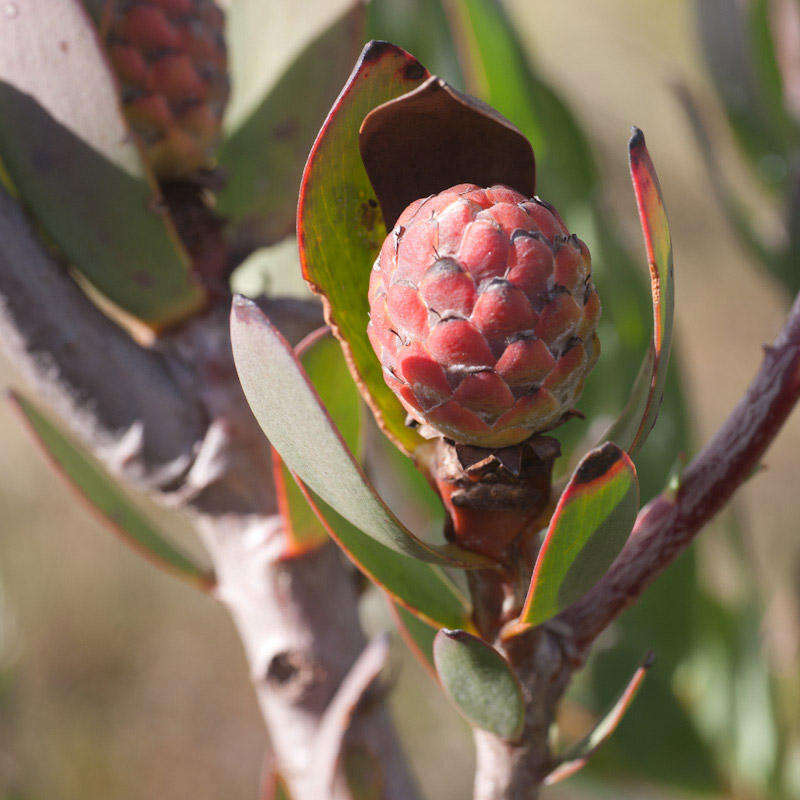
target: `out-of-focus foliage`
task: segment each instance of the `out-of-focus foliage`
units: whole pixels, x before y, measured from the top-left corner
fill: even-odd
[[[365,8],[358,2],[307,45],[277,78],[267,64],[260,70],[235,72],[234,116],[227,121],[226,135],[219,152],[219,162],[226,175],[225,185],[218,195],[218,210],[234,223],[239,244],[270,243],[293,233],[298,189],[304,163],[315,135],[360,49],[364,32]],[[235,63],[257,61],[257,56],[248,57],[249,51],[270,47],[278,32],[273,28],[252,27],[252,16],[263,12],[257,7],[265,4],[241,0],[230,7],[229,45]],[[238,97],[248,98],[253,107],[247,114],[236,113]]]
[[[680,86],[678,92],[719,202],[747,250],[786,288],[789,298],[800,289],[800,149],[800,5],[793,0],[695,0],[695,9],[700,45],[740,155],[768,197],[769,210],[784,236],[768,238],[754,223],[752,199],[737,190],[721,169],[717,145],[709,132],[705,110],[687,86]],[[706,602],[699,617],[699,643],[691,657],[680,669],[677,683],[704,737],[713,744],[719,763],[735,787],[748,795],[775,798],[800,798],[800,778],[797,763],[800,740],[796,711],[800,694],[800,676],[788,677],[772,671],[765,657],[759,618],[764,609],[762,595],[750,569],[744,570],[744,598],[725,608]],[[747,559],[738,529],[730,539],[740,559]]]
[[[121,112],[116,84],[91,24],[78,0],[66,0],[56,6],[41,2],[27,3],[12,16],[6,15],[0,31],[0,160],[19,198],[70,263],[117,306],[157,330],[178,321],[202,308],[206,298],[159,194],[152,172],[140,153]]]
[[[679,96],[684,105],[700,151],[706,162],[715,192],[731,223],[743,242],[763,265],[793,294],[800,290],[800,109],[797,101],[800,72],[798,45],[800,38],[800,7],[792,0],[697,0],[695,4],[700,42],[712,78],[740,153],[753,174],[770,198],[772,214],[783,228],[782,242],[767,238],[753,222],[754,210],[751,200],[736,189],[721,171],[717,155],[718,146],[708,132],[706,116],[697,100],[686,87],[680,87]]]
[[[213,575],[182,552],[138,509],[136,505],[118,486],[116,480],[79,445],[75,443],[27,397],[15,392],[11,398],[42,449],[65,479],[88,504],[122,537],[147,558],[202,588],[210,588],[214,582]]]

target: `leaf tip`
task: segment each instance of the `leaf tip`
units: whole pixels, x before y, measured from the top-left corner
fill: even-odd
[[[624,453],[614,442],[608,441],[594,451],[589,458],[584,459],[579,466],[575,474],[575,483],[590,483],[601,476],[609,472],[616,463],[625,457]]]
[[[245,324],[256,322],[266,322],[266,317],[256,303],[251,299],[237,293],[232,297],[231,314],[231,323],[238,322]]]
[[[631,126],[631,135],[628,146],[631,156],[633,156],[646,147],[645,142],[645,138],[642,130],[636,126]]]

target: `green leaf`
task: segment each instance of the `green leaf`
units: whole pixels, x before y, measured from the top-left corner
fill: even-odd
[[[234,300],[231,317],[231,337],[235,362],[245,395],[263,431],[289,467],[312,491],[355,526],[383,545],[399,553],[443,564],[486,565],[487,560],[452,546],[436,547],[424,543],[400,523],[374,491],[321,403],[317,394],[288,344],[253,302],[238,296]]]
[[[304,537],[298,544],[301,550],[312,547],[331,536],[363,573],[396,600],[436,626],[470,627],[470,605],[441,570],[416,559],[401,555],[376,542],[349,522],[318,497],[305,490],[304,495],[291,477],[285,486],[288,514],[294,533]],[[320,329],[298,345],[296,352],[321,400],[351,451],[357,452],[359,447],[361,408],[360,397],[349,375],[340,346],[327,329]],[[415,504],[415,495],[408,494],[405,503]]]
[[[369,274],[386,234],[379,206],[361,160],[357,133],[366,114],[380,104],[418,87],[430,75],[411,55],[392,45],[372,41],[364,49],[352,73],[317,137],[304,171],[298,208],[298,241],[304,277],[324,299],[327,320],[344,348],[350,366],[369,403],[388,435],[407,452],[412,452],[423,440],[415,431],[405,425],[405,411],[383,379],[381,368],[367,337]]]
[[[186,555],[173,546],[118,487],[114,479],[80,446],[63,433],[36,405],[31,399],[17,392],[11,392],[10,398],[25,420],[30,431],[45,454],[60,474],[121,537],[125,541],[153,562],[207,590],[213,586],[214,578],[208,571],[197,565]]]
[[[438,680],[435,666],[433,660],[433,643],[438,629],[431,626],[414,615],[402,606],[390,601],[389,607],[399,633],[409,649],[434,679]]]
[[[532,143],[537,162],[537,192],[566,214],[572,205],[585,203],[597,185],[597,172],[590,149],[572,114],[548,85],[538,77],[512,23],[500,2],[493,0],[464,0],[452,5],[455,29],[467,59],[468,90],[480,97],[513,122]]]
[[[446,513],[441,500],[417,465],[400,451],[383,433],[374,421],[372,414],[367,412],[362,421],[362,462],[366,472],[379,495],[406,527],[417,532],[427,541],[443,540],[445,527]]]
[[[329,538],[327,532],[301,491],[292,474],[283,462],[276,450],[272,447],[273,475],[278,509],[283,521],[283,546],[281,552],[282,558],[291,558],[303,555],[325,544]]]
[[[589,453],[576,470],[561,497],[549,525],[547,533],[538,555],[525,604],[518,620],[508,631],[512,635],[531,625],[541,624],[582,596],[602,577],[624,545],[633,527],[639,507],[639,490],[635,467],[627,454],[610,441]]]
[[[20,196],[70,262],[114,304],[157,330],[180,320],[204,306],[205,292],[191,271],[190,261],[178,240],[155,185],[121,113],[115,82],[101,52],[94,26],[76,0],[66,0],[55,5],[45,0],[15,3],[16,16],[4,18],[0,31],[0,159]]]
[[[306,497],[309,503],[316,511],[327,531],[353,562],[371,581],[422,620],[437,628],[444,626],[461,626],[473,629],[470,620],[471,609],[468,602],[441,569],[411,556],[402,555],[378,542],[357,528],[312,492],[306,490]]]
[[[348,446],[352,452],[358,452],[360,405],[358,394],[352,384],[338,344],[329,336],[325,327],[306,336],[295,349],[298,358],[321,397],[321,401],[328,410]],[[276,450],[271,447],[278,504],[286,526],[286,556],[301,555],[329,541],[328,532]]]
[[[643,134],[636,128],[629,144],[630,168],[645,244],[650,273],[654,323],[651,345],[633,387],[628,404],[621,415],[604,436],[603,440],[613,441],[632,455],[641,447],[652,429],[659,412],[666,383],[673,331],[674,309],[674,289],[672,252],[670,232],[658,178],[646,147]]]
[[[459,89],[463,88],[463,76],[448,22],[448,14],[440,0],[370,0],[368,6],[367,39],[379,40],[391,42],[413,54],[434,73],[441,76]]]
[[[304,165],[313,140],[361,47],[366,13],[363,5],[359,1],[307,44],[272,86],[264,89],[263,97],[248,114],[239,118],[233,126],[229,125],[218,155],[219,163],[227,175],[226,185],[218,195],[218,210],[238,228],[235,235],[248,243],[272,243],[292,232],[294,228],[298,190]],[[259,31],[247,30],[234,19],[230,46],[233,51],[264,44]],[[235,4],[230,13],[234,16],[241,13]]]
[[[471,725],[488,731],[505,740],[513,741],[519,738],[524,727],[525,709],[520,683],[506,660],[499,652],[482,640],[462,630],[443,630],[436,634],[433,647],[434,662],[444,690],[457,709]]]
[[[788,166],[787,159],[798,145],[798,130],[783,107],[767,15],[767,3],[763,0],[743,4],[735,0],[696,0],[696,10],[701,40],[709,69],[724,106],[732,130],[740,146],[749,159],[757,175],[769,186],[782,191],[787,182]]]
[[[615,731],[636,696],[648,670],[653,665],[653,656],[651,652],[645,658],[628,683],[619,698],[590,733],[561,758],[558,765],[544,780],[544,785],[552,785],[572,776],[583,768],[594,753]]]

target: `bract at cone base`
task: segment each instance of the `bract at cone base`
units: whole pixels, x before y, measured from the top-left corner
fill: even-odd
[[[569,231],[554,208],[537,198],[530,199],[504,186],[485,188],[462,184],[408,205],[385,240],[370,277],[368,336],[383,367],[384,378],[427,437],[444,436],[456,442],[484,447],[499,447],[519,443],[535,433],[553,428],[573,406],[600,351],[596,330],[601,304],[591,278],[591,259],[586,245]]]

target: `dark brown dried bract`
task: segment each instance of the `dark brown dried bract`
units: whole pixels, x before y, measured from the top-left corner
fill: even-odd
[[[456,184],[469,182],[480,186],[507,185],[529,197],[535,193],[535,161],[531,145],[521,132],[493,109],[476,99],[458,92],[437,76],[432,76],[416,89],[375,108],[365,118],[361,126],[359,140],[362,159],[382,209],[387,229],[391,229],[402,211],[415,199],[437,193]]]

